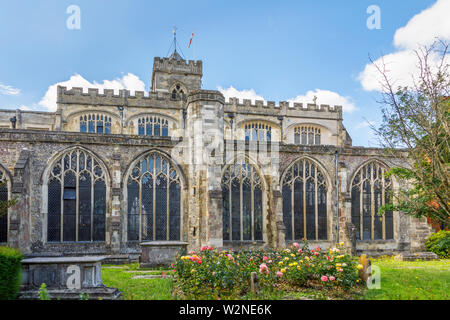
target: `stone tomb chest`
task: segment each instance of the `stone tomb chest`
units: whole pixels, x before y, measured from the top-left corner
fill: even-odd
[[[188,243],[179,241],[151,241],[141,243],[142,252],[140,258],[140,267],[147,268],[163,266],[168,266],[175,261],[175,257],[177,253],[186,251]]]
[[[119,299],[120,293],[116,288],[109,288],[103,285],[101,278],[101,261],[106,258],[103,256],[87,256],[85,257],[53,257],[31,258],[22,260],[22,287],[19,296],[20,299],[39,299],[38,291],[42,283],[45,283],[49,294],[52,299],[73,300],[79,300],[81,292],[90,299]]]

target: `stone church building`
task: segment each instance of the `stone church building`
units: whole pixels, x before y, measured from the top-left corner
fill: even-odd
[[[204,245],[234,249],[257,246],[281,247],[302,239],[325,248],[340,240],[353,252],[377,255],[423,250],[423,241],[431,230],[425,221],[413,218],[400,212],[389,212],[382,216],[377,215],[378,208],[389,200],[388,192],[399,187],[402,182],[385,178],[383,173],[392,166],[405,164],[404,159],[389,158],[381,149],[352,146],[352,141],[343,124],[342,107],[312,103],[264,102],[231,98],[227,101],[219,91],[202,89],[203,61],[186,61],[175,50],[169,58],[154,58],[150,92],[137,92],[89,89],[57,87],[57,112],[0,110],[0,179],[6,182],[0,190],[0,200],[17,199],[16,203],[0,220],[0,243],[19,248],[28,256],[103,255],[134,260],[140,253],[140,243],[146,241],[185,241],[192,250]]]

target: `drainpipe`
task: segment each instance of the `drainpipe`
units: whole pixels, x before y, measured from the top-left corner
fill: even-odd
[[[336,187],[336,213],[337,223],[336,227],[337,235],[337,243],[339,243],[339,189],[338,170],[338,152],[336,149],[335,154],[335,169],[336,179],[335,183]]]

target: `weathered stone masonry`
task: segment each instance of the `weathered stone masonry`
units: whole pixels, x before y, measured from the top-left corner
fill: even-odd
[[[355,253],[384,254],[423,250],[423,239],[431,232],[426,222],[395,212],[392,216],[392,239],[382,239],[372,217],[371,230],[365,228],[369,220],[364,220],[364,240],[354,240],[358,227],[352,224],[352,206],[359,203],[352,198],[352,183],[360,170],[371,163],[384,170],[395,165],[403,165],[406,161],[387,157],[381,149],[351,146],[351,139],[342,123],[342,107],[310,104],[296,104],[255,101],[231,99],[227,102],[219,91],[201,90],[202,62],[172,58],[155,58],[151,90],[148,94],[123,90],[117,95],[110,89],[101,94],[95,89],[90,89],[85,94],[81,88],[58,88],[58,110],[53,113],[0,110],[0,170],[8,181],[8,198],[17,198],[17,204],[8,211],[7,244],[19,248],[28,256],[105,255],[134,259],[140,254],[140,241],[129,240],[134,227],[131,221],[134,205],[139,214],[138,237],[157,237],[152,231],[187,242],[190,250],[205,245],[233,248],[267,245],[281,247],[292,241],[291,229],[295,239],[305,230],[311,243],[326,247],[337,241],[337,222],[339,222],[339,240]],[[105,173],[105,228],[104,241],[48,241],[49,205],[48,189],[56,159],[72,150],[81,150],[92,157]],[[167,198],[167,205],[159,193],[149,194],[144,184],[139,187],[139,197],[134,198],[129,179],[140,159],[150,155],[168,160],[173,171],[165,179],[178,178],[180,188],[171,190],[164,196],[179,200],[179,204]],[[304,191],[292,185],[293,200],[287,200],[287,182],[291,174],[298,174]],[[245,164],[234,168],[244,170],[224,185],[225,173],[236,162]],[[364,193],[361,197],[362,212],[373,212],[364,197],[370,197]],[[81,219],[81,195],[77,203],[77,219]],[[241,184],[239,201],[239,187],[225,191],[239,180]],[[338,151],[338,178],[336,174],[335,151]],[[15,116],[17,121],[14,129],[9,119]],[[336,177],[339,181],[338,200],[336,193]],[[398,188],[400,182],[392,181],[393,188]],[[267,156],[262,158],[257,151],[262,150]],[[292,216],[286,206],[292,204]],[[130,198],[139,205],[127,203]],[[339,218],[336,213],[336,201],[339,208]],[[167,209],[167,218],[160,213]],[[143,222],[144,212],[149,219]],[[197,161],[206,157],[208,162]]]

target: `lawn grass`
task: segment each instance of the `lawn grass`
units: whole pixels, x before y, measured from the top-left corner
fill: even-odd
[[[379,300],[450,300],[450,260],[430,261],[416,261],[410,262],[393,260],[393,258],[382,258],[380,259],[372,259],[372,265],[380,267],[381,275],[381,289],[368,289],[364,292],[347,295],[336,292],[326,292],[309,288],[301,288],[295,291],[288,291],[281,288],[268,292],[263,291],[259,296],[249,294],[241,299],[267,299],[272,300],[289,299],[356,299]],[[172,278],[173,272],[162,269],[139,269],[137,264],[115,266],[102,265],[102,279],[105,286],[118,288],[122,293],[122,299],[129,300],[165,300],[178,299],[172,295],[174,283]],[[165,278],[147,279],[131,279],[136,275],[160,275],[163,271],[169,276]]]
[[[123,268],[119,268],[108,266],[102,267],[102,281],[107,286],[117,288],[122,292],[122,299],[127,300],[169,300],[174,299],[172,296],[173,281],[172,277],[151,279],[131,279],[137,275],[144,275],[148,273],[135,272],[137,273],[129,272],[130,268],[124,264]],[[155,274],[153,270],[149,270],[148,274]]]
[[[450,299],[450,259],[435,261],[398,261],[391,258],[383,258],[381,259],[372,259],[372,265],[380,266],[381,276],[381,288],[377,289],[367,290],[363,298],[369,300],[446,300]]]

